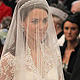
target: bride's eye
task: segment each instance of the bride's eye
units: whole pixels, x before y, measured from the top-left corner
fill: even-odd
[[[39,20],[37,19],[33,19],[31,22],[35,25],[39,23]]]
[[[43,24],[46,24],[48,22],[48,18],[44,18],[43,20]]]

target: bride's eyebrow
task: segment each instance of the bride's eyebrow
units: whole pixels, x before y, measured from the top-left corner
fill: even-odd
[[[30,20],[39,20],[39,18],[33,18]],[[48,17],[44,17],[46,18],[42,18],[44,19],[48,19]]]
[[[32,18],[34,19],[31,19],[31,21],[38,21],[40,20],[36,18]]]
[[[44,20],[47,20],[48,18],[49,17],[45,17]]]

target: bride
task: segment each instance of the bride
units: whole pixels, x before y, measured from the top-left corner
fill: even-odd
[[[53,23],[52,17],[49,11],[49,7],[46,1],[44,0],[23,0],[18,2],[16,7],[14,13],[12,21],[7,37],[3,51],[1,58],[0,67],[0,80],[64,80],[63,75],[61,59],[59,48],[57,42],[56,33],[54,28]]]

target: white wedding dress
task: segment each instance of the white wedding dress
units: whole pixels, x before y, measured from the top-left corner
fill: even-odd
[[[44,60],[43,64],[44,68],[43,70],[44,76],[42,77],[39,73],[39,72],[36,68],[32,59],[30,49],[28,49],[28,53],[26,53],[26,58],[25,56],[26,64],[26,70],[23,72],[26,73],[26,75],[25,80],[61,80],[59,79],[59,75],[60,75],[58,71],[58,67],[56,67],[56,65],[52,62],[56,62],[54,61],[58,62],[55,60],[57,58],[53,58],[55,59],[53,60],[51,50],[47,47],[46,46],[46,51],[44,51],[46,52],[42,51]],[[14,78],[14,71],[16,70],[15,67],[15,60],[16,60],[14,56],[9,52],[5,54],[1,61],[0,70],[0,80],[16,80],[18,79]],[[16,75],[22,74],[23,73],[19,73],[19,71]]]
[[[58,43],[54,25],[53,21],[52,16],[49,10],[49,6],[46,0],[20,0],[17,4],[15,8],[12,21],[10,27],[5,43],[1,57],[0,64],[0,80],[64,80],[63,72],[62,69],[62,65],[61,56]],[[35,24],[36,22],[37,20],[37,24]],[[28,43],[28,47],[27,45]]]

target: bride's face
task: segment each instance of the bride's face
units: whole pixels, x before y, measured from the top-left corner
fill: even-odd
[[[48,15],[47,11],[42,9],[36,9],[38,8],[34,9],[31,11],[30,12],[26,19],[25,18],[24,27],[25,25],[26,38],[28,36],[30,38],[34,40],[38,40],[39,38],[40,41],[44,38],[46,30],[47,30],[48,24]]]

